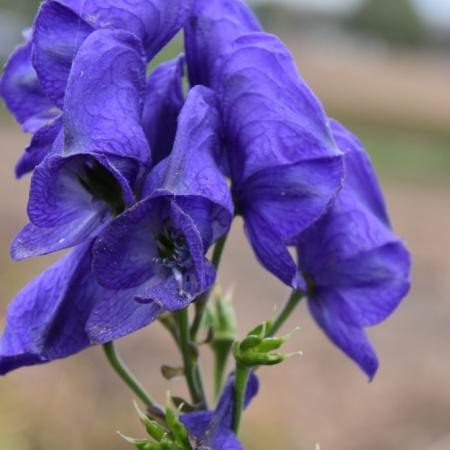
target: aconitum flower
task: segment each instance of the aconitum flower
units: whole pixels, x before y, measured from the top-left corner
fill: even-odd
[[[64,133],[57,148],[38,166],[32,177],[28,213],[31,222],[17,237],[12,248],[12,256],[17,259],[48,253],[77,245],[95,236],[101,227],[113,217],[134,203],[134,189],[141,173],[149,167],[151,158],[150,151],[142,125],[143,95],[145,88],[146,65],[140,42],[132,35],[123,31],[101,30],[93,33],[85,40],[72,67],[66,91],[64,109]]]
[[[202,411],[189,413],[181,416],[180,419],[190,433],[192,442],[193,448],[202,448],[214,450],[241,450],[244,448],[232,430],[232,426],[234,410],[234,376],[230,376],[220,398],[215,411]],[[258,393],[259,387],[259,381],[255,374],[251,371],[246,391],[244,404],[246,408]]]
[[[96,30],[111,29],[128,31],[141,40],[145,53],[146,63],[158,53],[182,27],[192,7],[192,1],[168,0],[102,1],[92,0],[48,0],[41,5],[32,30],[27,33],[27,42],[14,52],[5,68],[0,87],[0,92],[8,107],[26,132],[34,133],[32,140],[16,167],[16,175],[20,177],[33,170],[53,150],[56,138],[62,135],[62,112],[65,102],[66,90],[73,62],[84,41]]]
[[[146,92],[145,84],[146,68],[141,44],[137,38],[126,32],[113,30],[100,30],[90,34],[81,47],[72,66],[66,90],[64,126],[54,148],[37,169],[33,177],[28,212],[32,222],[24,228],[13,244],[12,253],[16,260],[73,246],[77,248],[34,280],[19,293],[8,309],[6,328],[0,342],[0,373],[4,374],[18,367],[46,362],[69,356],[93,344],[108,342],[129,334],[153,321],[163,311],[159,304],[139,304],[133,300],[136,293],[133,289],[107,289],[98,284],[91,269],[93,239],[110,220],[135,202],[133,190],[150,165],[151,154],[143,127],[143,116],[156,118],[172,116],[170,99],[160,98],[160,103],[156,101],[155,75],[169,67],[158,68],[149,79]],[[181,89],[181,58],[176,65],[167,91]],[[162,126],[152,129],[153,143],[159,149],[169,139]],[[172,126],[176,127],[176,121],[172,120]],[[172,102],[179,103],[179,97]]]
[[[215,273],[212,265],[205,257],[209,247],[229,230],[233,214],[231,196],[225,179],[219,169],[218,162],[221,157],[220,134],[220,124],[214,92],[199,86],[190,91],[178,120],[178,128],[173,149],[169,156],[153,169],[141,189],[141,200],[113,221],[99,237],[94,248],[94,271],[99,282],[104,286],[111,289],[138,288],[137,299],[142,302],[155,302],[165,309],[172,311],[185,307],[213,284]]]
[[[34,57],[34,65],[43,88],[47,95],[59,106],[63,106],[64,95],[72,63],[79,49],[87,37],[96,30],[109,29],[128,31],[141,41],[144,48],[147,62],[153,58],[172,38],[182,27],[186,18],[192,7],[193,0],[48,0],[42,4],[35,21],[33,37]]]
[[[207,80],[218,95],[224,126],[225,143],[234,198],[244,219],[246,232],[256,254],[262,265],[291,287],[297,287],[299,282],[296,265],[288,250],[294,238],[320,217],[330,205],[341,186],[343,175],[342,153],[335,144],[331,135],[327,119],[321,104],[297,72],[292,55],[279,39],[267,33],[251,31],[256,25],[243,10],[244,6],[238,1],[229,1],[215,9],[206,5],[199,9],[197,18],[191,24],[186,33],[187,61],[196,83],[197,79]],[[215,36],[224,36],[231,26],[233,40],[222,46]],[[240,11],[238,16],[231,15],[230,11]],[[208,64],[202,65],[203,60],[217,62]],[[211,72],[204,76],[205,68]]]
[[[403,243],[392,233],[382,193],[369,159],[360,142],[337,122],[331,122],[333,135],[340,148],[345,151],[346,177],[344,187],[330,211],[299,238],[298,243],[299,267],[308,284],[309,307],[314,318],[330,339],[362,368],[371,379],[379,366],[376,355],[363,328],[377,324],[387,318],[396,308],[408,292],[410,284],[410,257]]]

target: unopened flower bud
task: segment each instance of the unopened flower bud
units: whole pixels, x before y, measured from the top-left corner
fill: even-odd
[[[169,393],[167,398],[166,415],[166,422],[169,429],[173,436],[175,443],[180,445],[180,449],[189,449],[190,445],[188,439],[188,432],[184,426],[179,419],[178,411],[172,408],[172,402]]]
[[[247,367],[251,368],[264,365],[276,365],[295,355],[301,354],[301,352],[291,353],[271,353],[275,350],[278,350],[290,337],[292,333],[284,337],[273,337],[268,335],[270,328],[270,322],[264,322],[252,330],[243,341],[234,343],[233,352],[237,362]]]
[[[140,420],[146,429],[147,433],[157,441],[160,441],[163,436],[166,432],[163,426],[154,420],[151,419],[141,411],[136,401],[134,405],[137,412]]]
[[[136,439],[126,436],[119,432],[118,431],[119,436],[135,447],[139,450],[162,450],[161,446],[158,443],[154,443],[147,440],[141,439]]]
[[[224,295],[220,292],[217,292],[216,297],[216,302],[208,307],[207,314],[206,325],[212,328],[214,333],[214,337],[213,341],[234,341],[237,329],[237,322],[235,312],[231,300],[231,291]]]

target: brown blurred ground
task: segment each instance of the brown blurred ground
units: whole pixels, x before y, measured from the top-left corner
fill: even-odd
[[[302,349],[305,356],[289,361],[284,366],[261,370],[262,391],[245,416],[244,441],[248,450],[313,450],[315,442],[320,442],[323,450],[450,450],[450,261],[449,250],[450,210],[449,205],[450,183],[437,183],[432,176],[420,183],[401,182],[391,176],[383,180],[395,229],[407,240],[414,257],[414,285],[410,296],[390,320],[370,332],[381,359],[381,369],[373,384],[369,384],[357,368],[329,344],[312,321],[303,304],[286,330],[300,324],[302,328],[290,345],[291,350]],[[70,359],[44,366],[20,370],[0,380],[0,450],[50,450],[62,448],[69,450],[128,449],[113,433],[117,429],[132,435],[142,435],[133,414],[130,393],[117,380],[105,363],[100,349],[94,348]],[[25,220],[27,181],[15,182],[12,174],[13,164],[28,141],[8,119],[0,129],[2,151],[0,205],[0,312],[4,312],[7,302],[22,285],[48,263],[48,258],[17,264],[9,261],[8,252],[9,241]],[[235,298],[242,333],[271,314],[274,303],[282,304],[288,293],[284,287],[258,267],[242,235],[241,224],[237,222],[226,252],[221,281],[222,287],[235,286]],[[159,368],[162,363],[176,364],[180,361],[170,341],[157,324],[122,341],[120,347],[126,359],[149,388],[163,402],[165,390],[184,393],[182,381],[168,383],[160,381]],[[443,91],[444,84],[432,95],[436,105],[434,113],[431,101],[422,91],[425,84],[417,81],[416,88],[402,94],[395,86],[402,86],[388,77],[389,89],[377,84],[365,94],[374,97],[376,115],[383,119],[385,114],[397,115],[403,110],[412,123],[412,117],[433,114],[439,118],[440,129],[449,124],[450,116],[446,99],[450,98],[450,90]],[[306,51],[300,50],[303,59],[302,72],[334,112],[366,107],[366,99],[345,101],[352,93],[365,92],[363,69],[352,65],[353,78],[340,78],[332,93],[327,94],[327,86],[340,71],[339,58],[328,70],[329,59],[307,61]],[[415,91],[424,99],[409,103],[404,101]],[[435,67],[432,77],[443,77],[440,66]],[[386,73],[391,65],[387,64],[379,73]],[[424,113],[420,106],[429,101]]]

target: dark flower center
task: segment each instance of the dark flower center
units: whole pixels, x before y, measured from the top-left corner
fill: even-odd
[[[155,261],[168,268],[173,269],[173,268],[184,269],[190,264],[190,253],[183,233],[173,228],[168,221],[164,221],[162,232],[158,235],[156,240],[158,253],[159,257]]]
[[[172,227],[167,219],[163,225],[162,230],[156,239],[158,255],[155,259],[156,263],[170,270],[178,286],[179,295],[188,299],[191,299],[192,278],[189,270],[192,265],[191,255],[184,234],[180,231]]]
[[[82,168],[77,175],[80,182],[84,189],[88,192],[95,198],[103,201],[109,205],[114,215],[118,215],[124,211],[125,207],[122,195],[122,189],[116,178],[104,167],[96,161],[91,161],[83,164]]]

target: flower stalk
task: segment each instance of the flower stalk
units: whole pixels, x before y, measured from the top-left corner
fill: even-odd
[[[202,323],[204,318],[206,307],[207,304],[212,291],[212,289],[210,289],[199,298],[195,303],[195,309],[196,311],[193,323],[190,330],[191,340],[195,342]],[[218,270],[222,257],[228,235],[226,235],[218,241],[214,247],[213,253],[211,261],[215,268]]]
[[[110,342],[102,346],[107,359],[111,366],[117,374],[125,383],[147,407],[157,407],[156,403],[141,385],[127,367],[121,359],[115,347],[114,342]]]
[[[177,323],[178,321],[180,349],[182,354],[186,380],[193,403],[206,410],[207,403],[197,363],[197,355],[193,356],[193,343],[192,343],[189,331],[189,318],[187,308],[176,312]]]
[[[235,382],[235,391],[234,395],[235,407],[233,419],[233,431],[238,435],[239,433],[242,413],[244,408],[245,396],[246,391],[251,369],[247,366],[238,362],[236,363]]]
[[[299,290],[295,290],[290,297],[284,307],[280,312],[276,318],[271,324],[268,331],[267,336],[274,336],[278,332],[288,319],[292,313],[296,308],[302,299],[304,294]]]

